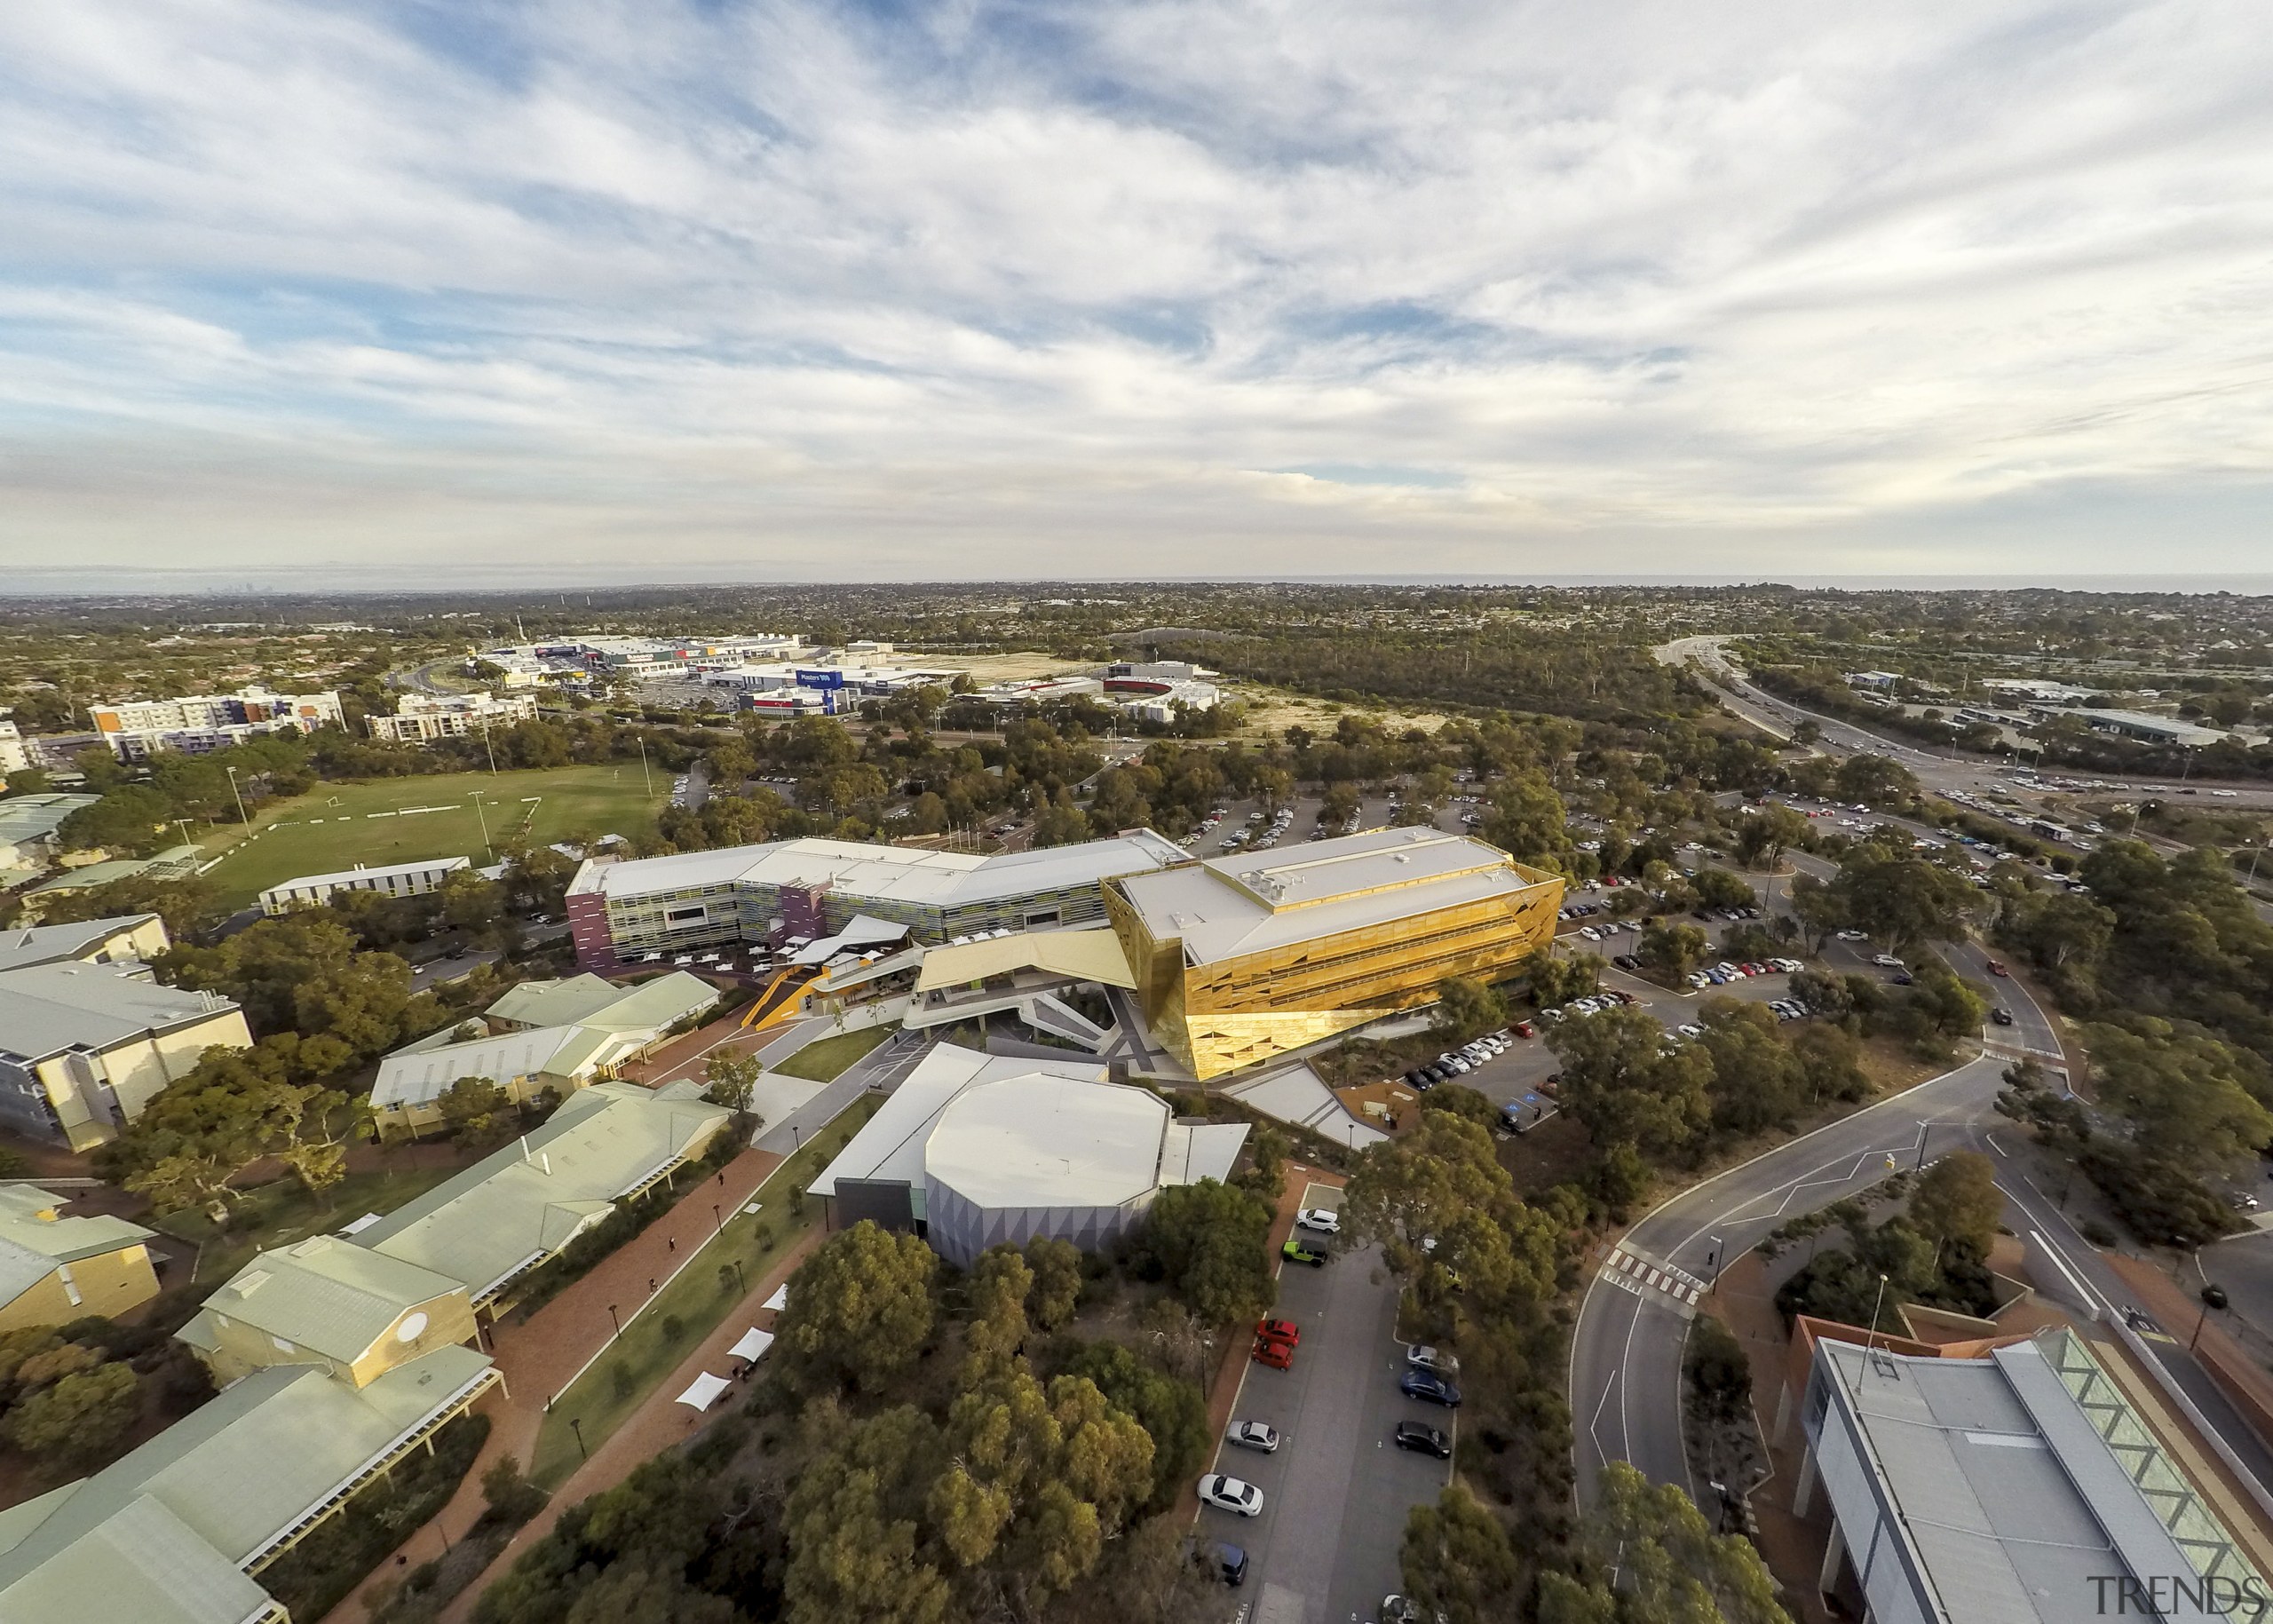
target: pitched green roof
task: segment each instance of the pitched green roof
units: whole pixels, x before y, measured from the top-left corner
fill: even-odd
[[[54,1272],[59,1265],[116,1251],[147,1240],[154,1232],[111,1215],[40,1216],[43,1213],[55,1214],[65,1200],[35,1185],[0,1186],[0,1304],[9,1303]]]
[[[247,1376],[107,1469],[0,1518],[0,1620],[24,1624],[240,1624],[265,1598],[256,1585],[229,1581],[223,1573],[254,1563],[371,1464],[481,1383],[492,1366],[488,1358],[466,1347],[447,1347],[410,1361],[359,1390],[313,1366],[273,1367]]]
[[[706,1143],[730,1114],[725,1108],[623,1082],[595,1084],[571,1096],[543,1125],[362,1231],[355,1242],[463,1281],[477,1301],[526,1268],[557,1251],[618,1199],[650,1182]]]
[[[345,1363],[360,1358],[410,1308],[460,1289],[460,1282],[412,1263],[329,1235],[318,1235],[281,1248],[258,1254],[207,1300],[196,1320],[217,1316],[244,1322],[269,1335]],[[210,1332],[200,1327],[200,1335],[210,1341]]]

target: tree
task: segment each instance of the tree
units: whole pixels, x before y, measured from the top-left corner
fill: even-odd
[[[1775,1582],[1754,1546],[1737,1535],[1715,1535],[1688,1495],[1671,1485],[1653,1485],[1624,1462],[1605,1467],[1596,1503],[1587,1521],[1586,1552],[1596,1577],[1585,1579],[1550,1571],[1540,1575],[1540,1624],[1791,1624],[1775,1598]],[[1615,1591],[1606,1577],[1613,1570],[1619,1578]]]
[[[257,1033],[332,1034],[360,1055],[376,1054],[397,1042],[410,1000],[411,967],[389,953],[361,952],[347,926],[325,910],[305,910],[256,923],[212,948],[178,945],[163,956],[159,966],[182,986],[222,993],[243,1005],[248,1021]]]
[[[2123,1024],[2096,1023],[2084,1030],[2100,1098],[2133,1123],[2133,1141],[2145,1155],[2179,1167],[2230,1167],[2273,1139],[2273,1117],[2264,1102],[2273,1098],[2273,1068],[2250,1051],[2222,1042],[2198,1025],[2133,1016]]]
[[[1523,863],[1552,868],[1559,867],[1571,850],[1563,798],[1545,774],[1532,769],[1509,773],[1493,792],[1492,804],[1481,830],[1484,838]]]
[[[725,1106],[740,1114],[748,1113],[756,1086],[763,1073],[764,1067],[757,1055],[723,1049],[714,1051],[705,1062],[706,1097],[711,1103]]]
[[[1158,1193],[1134,1242],[1132,1259],[1148,1278],[1166,1279],[1173,1294],[1207,1323],[1219,1325],[1254,1319],[1271,1306],[1276,1289],[1266,1249],[1273,1212],[1251,1192],[1207,1178],[1194,1184],[1168,1187]]]
[[[1441,1303],[1457,1289],[1477,1302],[1526,1307],[1553,1295],[1558,1271],[1560,1236],[1547,1216],[1517,1199],[1511,1179],[1497,1160],[1488,1131],[1456,1115],[1430,1109],[1412,1131],[1367,1148],[1348,1180],[1342,1210],[1344,1225],[1354,1240],[1379,1242],[1390,1270],[1409,1282],[1422,1303]]]
[[[495,937],[505,895],[502,885],[469,868],[446,875],[438,892],[440,916],[443,923],[475,939],[486,941]]]
[[[1897,1026],[1921,1050],[1938,1051],[1945,1047],[1944,1040],[1965,1036],[1978,1031],[1990,1009],[1986,996],[1938,960],[1927,960],[1913,970],[1913,981],[1895,1013]]]
[[[1435,1503],[1414,1506],[1408,1515],[1399,1557],[1406,1593],[1418,1606],[1421,1618],[1442,1618],[1448,1624],[1494,1624],[1509,1617],[1509,1601],[1521,1591],[1522,1569],[1501,1522],[1457,1482],[1443,1490]]]
[[[162,1089],[114,1141],[99,1148],[94,1158],[100,1176],[149,1198],[162,1212],[231,1198],[230,1179],[264,1156],[284,1155],[321,1187],[329,1161],[308,1147],[337,1144],[351,1116],[345,1096],[313,1083],[294,1082],[290,1074],[300,1044],[289,1037],[267,1039],[249,1050],[209,1048],[186,1074]]]
[[[1668,981],[1677,981],[1692,972],[1712,947],[1710,939],[1705,931],[1689,923],[1653,926],[1643,931],[1636,956]]]
[[[1746,1134],[1791,1121],[1797,1113],[1804,1084],[1800,1063],[1783,1040],[1775,1016],[1762,1005],[1719,997],[1707,1000],[1697,1013],[1704,1033],[1695,1040],[1712,1062],[1710,1088],[1715,1126],[1726,1132]]]
[[[1439,984],[1439,1000],[1434,1017],[1434,1029],[1441,1042],[1462,1042],[1507,1024],[1507,1010],[1495,992],[1482,982],[1466,977],[1452,977]]]
[[[38,1462],[44,1471],[59,1474],[85,1470],[103,1461],[140,1414],[140,1398],[132,1367],[123,1363],[108,1363],[64,1376],[18,1403],[1,1423],[10,1441]]]
[[[1951,940],[1960,933],[1964,913],[1974,902],[1973,888],[1954,872],[1906,852],[1897,852],[1867,842],[1849,851],[1831,887],[1839,917],[1849,927],[1861,930],[1896,953],[1905,953],[1930,940]],[[1793,902],[1798,911],[1801,890],[1795,880]]]
[[[1844,897],[1813,875],[1802,874],[1794,877],[1788,892],[1793,915],[1799,925],[1810,953],[1819,953],[1826,939],[1835,931],[1847,927]]]
[[[776,1357],[788,1379],[803,1392],[818,1395],[844,1385],[872,1392],[913,1362],[931,1334],[935,1313],[932,1293],[938,1256],[914,1234],[893,1234],[866,1219],[828,1239],[802,1264],[790,1279],[788,1303],[777,1323]]]
[[[1757,903],[1757,898],[1750,884],[1731,871],[1708,865],[1690,878],[1690,884],[1701,902],[1707,907],[1722,908],[1748,907]]]
[[[1594,992],[1604,961],[1597,955],[1577,951],[1563,958],[1543,953],[1535,955],[1525,963],[1533,1001],[1542,1009],[1556,1007]]]
[[[968,1353],[962,1380],[972,1384],[1008,1365],[1021,1349],[1029,1330],[1025,1306],[1034,1277],[1018,1250],[1005,1242],[989,1248],[977,1259],[965,1284],[970,1313],[966,1343]]]
[[[476,1075],[455,1079],[438,1097],[435,1103],[452,1137],[461,1145],[478,1146],[490,1141],[498,1131],[498,1119],[513,1105],[509,1089],[487,1078]]]
[[[1044,1331],[1057,1331],[1072,1319],[1078,1305],[1083,1282],[1083,1267],[1081,1251],[1071,1243],[1052,1237],[1038,1235],[1027,1241],[1023,1256],[1033,1278],[1026,1303],[1028,1319]]]
[[[1172,1504],[1184,1484],[1204,1468],[1214,1442],[1208,1422],[1205,1392],[1197,1382],[1179,1379],[1144,1363],[1123,1343],[1104,1342],[1084,1343],[1066,1366],[1065,1374],[1088,1378],[1111,1404],[1132,1416],[1152,1439],[1152,1483],[1145,1509],[1160,1512]]]
[[[1711,1058],[1696,1044],[1667,1049],[1664,1028],[1654,1016],[1638,1008],[1620,1007],[1557,1023],[1546,1039],[1564,1067],[1564,1104],[1588,1129],[1599,1146],[1624,1141],[1649,1155],[1681,1153],[1696,1141],[1712,1120]]]
[[[1869,1080],[1861,1065],[1861,1044],[1852,1033],[1837,1025],[1810,1023],[1801,1027],[1792,1040],[1792,1048],[1810,1105],[1827,1100],[1859,1100],[1869,1091]]]
[[[1911,1224],[1921,1233],[1935,1240],[1961,1240],[1985,1256],[2002,1219],[2003,1198],[1996,1185],[1994,1167],[1989,1158],[1973,1151],[1959,1151],[1941,1158],[1918,1177],[1905,1206]]]
[[[1715,1421],[1733,1421],[1742,1414],[1751,1398],[1751,1376],[1748,1359],[1740,1342],[1724,1323],[1708,1314],[1700,1314],[1691,1321],[1683,1362],[1685,1374],[1702,1414]]]

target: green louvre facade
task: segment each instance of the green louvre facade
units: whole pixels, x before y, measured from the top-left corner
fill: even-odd
[[[1186,859],[1180,848],[1148,829],[1102,840],[992,857],[812,838],[617,863],[587,862],[570,886],[566,908],[581,964],[604,970],[649,955],[771,941],[778,935],[814,939],[843,931],[857,915],[906,926],[919,939],[935,943],[984,931],[1101,923],[1105,918],[1102,883],[1113,875],[1151,871]]]

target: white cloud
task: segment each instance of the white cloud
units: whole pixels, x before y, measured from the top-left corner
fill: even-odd
[[[1687,6],[961,4],[899,14],[817,4],[531,4],[469,26],[464,8],[247,0],[79,1],[0,15],[0,543],[108,563],[403,560],[642,566],[660,545],[697,574],[1288,573],[1566,568],[1575,543],[1606,569],[2134,568],[2144,537],[2168,569],[2221,569],[2249,560],[2273,436],[2273,40],[2242,4]]]

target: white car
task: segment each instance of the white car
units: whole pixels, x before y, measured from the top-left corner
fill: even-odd
[[[1209,1474],[1198,1480],[1198,1497],[1203,1504],[1249,1517],[1259,1517],[1263,1506],[1263,1496],[1257,1487],[1242,1480],[1220,1474]]]
[[[1327,1234],[1339,1235],[1340,1230],[1338,1212],[1331,1209],[1305,1209],[1299,1213],[1296,1222],[1303,1228]]]
[[[1241,1421],[1234,1423],[1226,1434],[1226,1442],[1265,1453],[1275,1453],[1279,1446],[1279,1436],[1271,1426],[1258,1421]]]
[[[1446,1376],[1458,1375],[1460,1367],[1456,1358],[1432,1346],[1422,1344],[1409,1344],[1406,1351],[1406,1362],[1410,1366]]]
[[[1843,930],[1835,932],[1836,939],[1847,941],[1860,941],[1867,939],[1866,933],[1859,931]]]
[[[1904,962],[1897,956],[1887,954],[1874,955],[1871,962],[1875,966],[1888,969],[1899,970],[1905,968]]]

